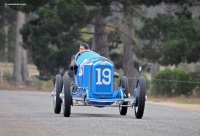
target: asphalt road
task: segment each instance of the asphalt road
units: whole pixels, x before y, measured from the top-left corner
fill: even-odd
[[[197,113],[151,103],[150,104],[147,100],[144,115],[142,119],[136,119],[132,108],[129,108],[126,116],[122,116],[119,114],[118,107],[107,107],[103,108],[89,107],[82,107],[78,106],[72,107],[72,112],[70,118],[64,118],[62,113],[60,114],[54,114],[53,110],[51,92],[36,92],[14,91],[4,91],[0,90],[0,135],[3,136],[87,136],[128,136],[132,135],[137,136],[200,136],[200,113]]]

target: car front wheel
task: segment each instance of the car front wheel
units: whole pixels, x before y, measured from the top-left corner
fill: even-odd
[[[72,93],[70,87],[70,79],[68,75],[64,75],[63,80],[63,95],[64,93],[63,102],[63,113],[64,117],[69,117],[71,113],[72,98]]]
[[[54,112],[55,114],[59,114],[61,111],[61,106],[62,100],[60,98],[60,96],[59,96],[62,90],[62,84],[63,84],[62,80],[62,76],[59,74],[56,75],[56,80],[54,88],[54,90],[53,95],[54,93],[53,98],[53,102]]]

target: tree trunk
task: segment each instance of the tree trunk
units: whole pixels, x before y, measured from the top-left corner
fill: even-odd
[[[16,85],[18,85],[22,84],[22,72],[21,74],[22,68],[22,44],[23,40],[22,42],[22,37],[20,33],[20,28],[22,28],[22,27],[25,22],[25,14],[19,11],[17,11],[16,24],[16,38],[15,53],[14,64],[13,79],[14,80]]]
[[[106,46],[107,40],[107,34],[103,31],[105,31],[105,27],[104,20],[103,16],[100,14],[99,14],[95,17],[94,22],[95,26],[94,31],[94,36],[93,41],[92,50],[99,53],[101,55],[105,57],[109,58],[109,49],[107,45]]]
[[[130,15],[128,14],[125,15],[124,27],[123,44],[124,44],[123,59],[123,68],[124,74],[128,79],[129,87],[129,91],[132,96],[134,88],[135,86],[135,82],[137,82],[133,79],[135,79],[134,74],[134,68],[133,51],[133,43],[131,38],[133,37],[132,29],[129,24],[131,23],[129,21],[132,19]]]
[[[4,61],[6,64],[8,61],[8,29],[7,20],[5,17],[5,28],[4,26],[5,34],[5,49],[4,52],[5,50]]]
[[[26,50],[22,48],[22,69],[21,74],[22,72],[22,78],[24,82],[25,80],[25,82],[29,80],[29,74],[27,64],[28,66],[27,61],[27,54]]]

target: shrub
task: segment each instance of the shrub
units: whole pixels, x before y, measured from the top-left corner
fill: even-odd
[[[193,73],[189,73],[188,76],[190,83],[190,85],[193,90],[192,89],[192,94],[196,96],[200,96],[200,72],[191,72]],[[191,83],[194,82],[196,83]]]
[[[9,82],[12,81],[13,77],[11,73],[4,73],[3,78],[5,80]]]
[[[173,95],[177,96],[180,95],[188,95],[192,90],[192,86],[190,86],[190,84],[188,82],[188,75],[185,71],[178,69],[176,69],[173,71],[174,75],[174,80],[175,80],[173,84],[174,84],[174,91]]]
[[[199,74],[195,73],[186,73],[185,71],[178,69],[173,70],[167,69],[165,69],[165,70],[157,72],[154,77],[152,83],[153,87],[152,88],[152,93],[156,95],[174,96],[187,95],[191,95],[193,90],[196,90],[197,94],[199,91],[199,86],[198,84],[194,84],[193,81],[198,82],[196,81],[200,81],[200,72]]]
[[[159,95],[164,95],[168,96],[172,95],[172,92],[174,88],[172,83],[168,81],[172,79],[173,79],[173,74],[172,70],[168,69],[164,69],[166,70],[156,72],[153,78],[152,83],[152,94]]]

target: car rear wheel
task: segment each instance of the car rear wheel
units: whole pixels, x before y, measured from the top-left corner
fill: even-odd
[[[64,75],[63,80],[63,95],[64,93],[63,102],[63,113],[64,117],[69,117],[71,113],[72,98],[72,93],[70,87],[70,79],[68,75]]]
[[[123,90],[124,98],[128,98],[129,91],[128,80],[126,76],[123,76],[120,80],[120,82],[119,87],[123,88]],[[119,108],[120,115],[126,115],[127,113],[128,107],[126,107],[128,105],[128,102],[123,102],[121,107],[120,105]],[[122,106],[126,106],[124,107]]]
[[[134,106],[135,114],[136,118],[141,119],[143,116],[145,106],[145,102],[146,88],[146,83],[144,78],[142,77],[140,77],[139,80],[138,87],[137,85],[136,97],[136,101]]]
[[[62,80],[62,76],[59,74],[56,75],[56,80],[54,88],[53,102],[54,112],[55,114],[59,114],[61,111],[61,106],[62,100],[60,98],[60,96],[59,96],[62,90],[62,84],[63,84]]]

